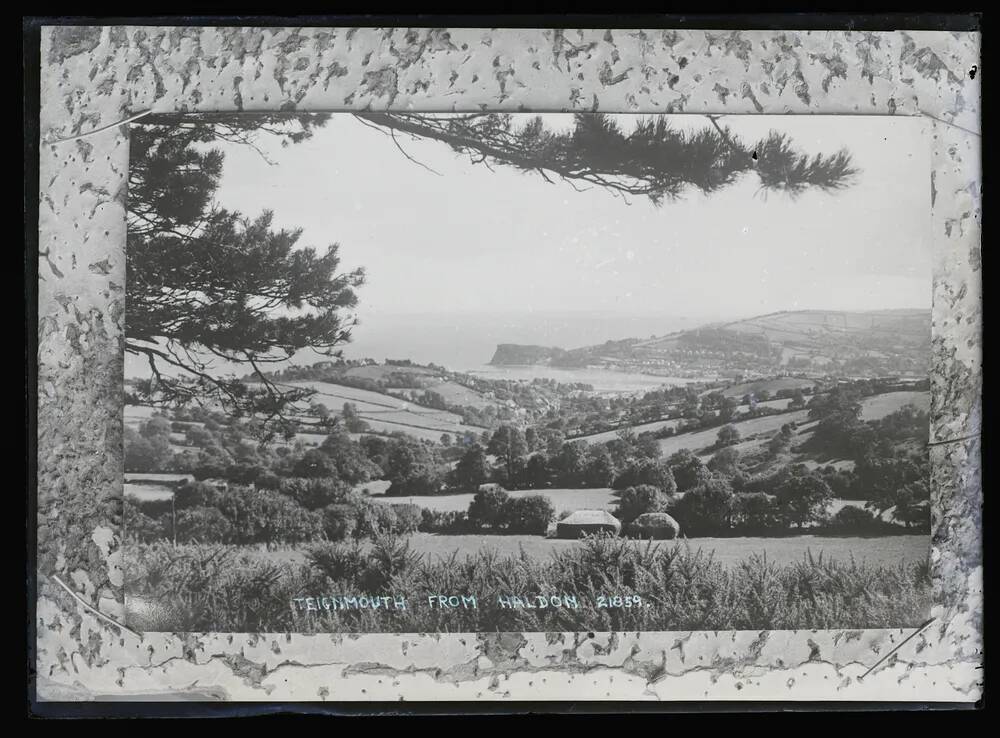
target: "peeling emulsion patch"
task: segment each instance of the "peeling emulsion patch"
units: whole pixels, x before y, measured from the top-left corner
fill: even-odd
[[[982,601],[980,451],[981,337],[980,40],[978,34],[934,32],[753,32],[698,30],[555,30],[135,27],[57,27],[43,29],[41,64],[39,275],[38,554],[37,665],[40,698],[87,699],[170,693],[176,698],[212,700],[567,699],[710,699],[976,700],[981,691]],[[232,110],[588,111],[735,114],[927,114],[932,120],[934,279],[932,417],[933,461],[935,623],[869,674],[861,675],[908,634],[886,630],[748,633],[569,633],[341,635],[129,633],[93,615],[47,577],[54,575],[114,621],[122,607],[121,541],[124,264],[127,132],[118,126],[69,144],[46,143],[108,126],[148,108],[158,112]]]

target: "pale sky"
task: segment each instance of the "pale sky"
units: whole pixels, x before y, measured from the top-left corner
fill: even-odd
[[[264,209],[274,210],[276,226],[304,228],[301,244],[321,248],[338,241],[345,269],[364,265],[368,281],[360,290],[354,355],[365,356],[369,338],[381,349],[398,340],[397,357],[419,354],[421,325],[440,330],[443,315],[465,334],[481,319],[483,345],[499,342],[537,342],[538,325],[558,321],[606,326],[601,340],[666,332],[714,320],[737,319],[780,310],[930,308],[931,292],[929,148],[922,119],[872,116],[727,116],[722,121],[747,142],[758,140],[772,128],[790,134],[798,148],[811,153],[831,153],[846,146],[861,171],[854,186],[840,193],[807,192],[796,199],[777,192],[763,197],[754,174],[708,197],[693,190],[657,208],[641,197],[627,203],[599,187],[580,193],[568,185],[506,168],[474,165],[440,142],[397,137],[407,154],[441,174],[436,174],[406,159],[387,136],[362,124],[349,114],[337,114],[307,142],[283,148],[265,136],[259,140],[274,166],[246,146],[220,145],[226,156],[218,204],[254,216]],[[552,328],[550,343],[571,349],[590,334]],[[709,126],[703,115],[668,116],[675,127]],[[568,126],[570,115],[545,115],[549,125]],[[634,123],[634,116],[617,116],[626,130]]]

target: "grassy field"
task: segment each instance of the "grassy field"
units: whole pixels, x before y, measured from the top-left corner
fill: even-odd
[[[815,556],[822,554],[824,558],[848,562],[852,557],[857,561],[880,565],[895,565],[901,562],[915,563],[929,556],[930,541],[927,535],[875,537],[829,537],[804,535],[791,537],[694,538],[687,541],[691,549],[711,553],[716,561],[726,566],[733,566],[754,554],[766,554],[768,560],[780,566],[799,562],[810,552]],[[457,550],[460,556],[483,549],[491,549],[502,555],[519,555],[522,550],[534,560],[543,560],[556,551],[562,551],[581,545],[578,541],[545,538],[538,536],[504,535],[462,535],[454,536],[417,533],[409,538],[411,550],[425,556],[446,558]],[[645,542],[637,542],[633,545],[646,546]],[[676,545],[670,542],[661,542],[665,546]]]
[[[317,391],[310,401],[324,404],[335,414],[339,412],[346,401],[354,405],[360,418],[367,422],[373,432],[382,433],[403,432],[409,435],[435,441],[439,440],[442,433],[459,434],[470,432],[478,435],[486,429],[480,427],[463,424],[460,416],[450,412],[424,407],[409,401],[372,391],[322,382],[303,381],[289,383],[290,386],[304,387]]]
[[[655,421],[631,426],[631,431],[637,435],[644,432],[652,432],[663,428],[670,427],[676,428],[682,420],[676,419]],[[617,439],[620,429],[615,430],[598,433],[586,436],[582,436],[571,439],[573,441],[582,441],[588,443],[604,443]]]
[[[149,420],[158,410],[158,408],[142,405],[125,405],[124,410],[124,425],[134,430],[138,430],[141,425]]]
[[[564,511],[573,511],[583,509],[612,509],[615,499],[610,488],[592,488],[590,489],[549,489],[508,491],[511,497],[521,497],[531,495],[544,495],[549,499],[556,511],[557,515]],[[388,504],[412,503],[426,508],[439,511],[466,511],[475,494],[473,493],[448,495],[400,497],[373,495],[371,500]]]
[[[712,448],[716,442],[719,428],[710,428],[705,430],[682,434],[658,441],[663,455],[667,457],[682,449],[688,449],[697,454],[707,454],[712,452]],[[744,439],[749,439],[753,436],[762,435],[768,437],[780,429],[782,425],[792,422],[801,423],[806,420],[808,414],[806,409],[794,412],[762,417],[737,422],[733,423]]]
[[[435,375],[435,370],[426,367],[410,366],[401,366],[378,364],[380,365],[369,365],[349,368],[345,373],[349,376],[377,380],[381,380],[393,375],[407,374],[414,375],[415,379],[414,387],[416,385],[417,377],[423,378]]]
[[[808,555],[848,563],[853,559],[857,562],[883,566],[894,566],[903,562],[913,564],[925,560],[930,553],[930,538],[926,535],[903,535],[876,537],[852,537],[800,535],[785,537],[764,537],[694,538],[679,542],[661,541],[653,544],[663,547],[688,546],[691,550],[711,554],[715,561],[727,567],[735,566],[752,555],[766,555],[768,562],[783,566],[800,562]],[[502,556],[520,556],[522,552],[534,561],[545,562],[555,553],[571,551],[583,545],[580,541],[559,539],[528,535],[446,535],[416,532],[407,538],[410,550],[432,563],[449,557],[457,552],[459,559],[484,551],[491,551]],[[290,547],[267,552],[251,548],[275,563],[305,563],[306,555],[304,549]],[[629,545],[646,548],[648,541],[628,541]],[[370,547],[372,542],[366,541],[362,547]]]
[[[866,421],[877,420],[890,414],[909,404],[913,404],[921,410],[929,412],[930,402],[930,393],[926,391],[899,391],[881,394],[866,398],[862,401],[862,419]]]
[[[486,396],[457,382],[430,376],[427,380],[427,387],[419,389],[403,390],[415,398],[427,389],[440,395],[448,405],[472,407],[481,410],[491,406],[496,408],[501,404],[496,400]]]

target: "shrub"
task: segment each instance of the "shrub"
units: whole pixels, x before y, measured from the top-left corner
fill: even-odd
[[[724,535],[730,531],[731,527],[732,508],[734,497],[731,487],[725,480],[711,479],[699,485],[685,494],[682,498],[669,506],[668,511],[679,521],[688,535]]]
[[[396,524],[390,529],[395,533],[411,533],[417,531],[422,520],[422,508],[416,504],[408,503],[402,504],[392,504],[391,506],[396,516]]]
[[[184,543],[221,543],[226,542],[232,537],[232,525],[222,512],[213,507],[192,507],[177,512],[177,541]]]
[[[828,522],[827,529],[833,532],[851,534],[865,534],[883,531],[889,526],[872,512],[864,508],[851,505],[845,505],[832,516]]]
[[[412,474],[402,479],[394,480],[385,492],[386,496],[427,496],[441,494],[444,479],[444,475],[436,468],[425,468],[413,472]]]
[[[185,483],[176,489],[174,499],[177,510],[195,507],[214,506],[218,491],[214,485],[199,481]]]
[[[822,521],[825,517],[827,507],[832,496],[830,488],[821,478],[812,474],[799,475],[791,474],[775,488],[776,501],[784,519],[789,523],[801,527]]]
[[[261,489],[278,490],[282,479],[276,474],[269,470],[261,473],[257,478],[255,482],[255,486]]]
[[[740,441],[741,435],[738,429],[733,424],[728,424],[719,429],[717,436],[717,445],[721,447],[734,445]]]
[[[505,516],[507,529],[516,533],[544,535],[550,522],[555,518],[555,510],[547,497],[540,495],[530,495],[511,499],[506,504]]]
[[[629,487],[621,492],[618,499],[615,514],[623,523],[627,524],[644,514],[665,511],[667,504],[667,498],[657,487],[649,485],[640,485],[636,487]]]
[[[151,438],[143,436],[126,427],[125,432],[125,472],[154,472],[161,471],[171,458],[172,454],[168,436],[164,435],[155,435]]]
[[[126,498],[124,502],[123,515],[125,537],[130,540],[149,542],[165,538],[169,532],[170,519],[159,516],[152,516],[148,514],[130,498]]]
[[[469,522],[466,511],[441,511],[424,508],[421,512],[421,521],[418,530],[431,533],[461,533],[470,532],[473,528]]]
[[[758,492],[735,495],[732,502],[732,513],[731,522],[734,530],[747,535],[757,535],[771,533],[784,529],[783,518],[774,497],[764,493]]]
[[[656,459],[642,458],[630,460],[614,481],[614,489],[622,489],[644,485],[649,485],[657,488],[665,495],[673,494],[677,488],[673,473],[666,463]]]
[[[313,540],[322,536],[322,519],[320,515],[306,510],[289,498],[273,491],[234,486],[225,491],[216,491],[213,503],[231,523],[234,543],[292,543]]]
[[[707,468],[711,471],[730,476],[736,473],[739,468],[740,454],[738,450],[734,448],[727,447],[722,449],[715,453],[707,464]]]
[[[309,449],[295,464],[293,472],[297,477],[320,478],[327,478],[337,476],[337,469],[335,464],[331,458],[325,453],[317,449]]]
[[[282,478],[278,484],[277,491],[283,495],[290,498],[307,510],[316,510],[334,504],[347,502],[352,489],[335,477],[318,478]]]
[[[358,585],[369,591],[379,591],[396,582],[404,583],[420,564],[421,558],[419,554],[410,550],[408,539],[398,539],[394,534],[379,533],[375,536],[373,544],[369,552],[367,565],[359,578]]]
[[[677,491],[686,491],[707,480],[710,475],[699,458],[688,449],[681,449],[666,460],[672,471],[676,484]]]
[[[351,538],[358,524],[358,512],[354,505],[347,504],[332,504],[322,509],[323,531],[328,540],[336,542]]]
[[[306,552],[306,558],[309,564],[321,572],[332,582],[350,581],[364,570],[367,562],[367,554],[356,541],[350,546],[338,543],[322,543],[311,546]]]
[[[393,506],[367,501],[358,507],[357,525],[355,534],[364,537],[372,537],[379,534],[392,532],[397,526],[397,516]]]
[[[506,521],[506,515],[507,507],[510,497],[508,493],[502,490],[492,489],[478,491],[469,506],[467,515],[469,520],[474,526],[481,527],[487,526],[497,528],[502,526]]]
[[[778,432],[768,441],[767,447],[770,453],[774,455],[780,454],[789,448],[791,441],[791,436]]]

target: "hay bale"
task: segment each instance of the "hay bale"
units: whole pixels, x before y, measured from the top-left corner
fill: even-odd
[[[677,521],[667,513],[659,512],[641,514],[631,525],[631,533],[642,538],[665,539],[674,539],[680,535],[680,527]]]
[[[556,524],[556,533],[559,538],[579,538],[587,535],[604,534],[618,535],[621,527],[620,521],[605,510],[577,510]]]

